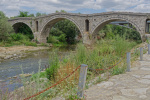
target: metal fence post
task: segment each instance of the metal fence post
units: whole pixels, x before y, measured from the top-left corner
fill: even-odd
[[[87,71],[88,65],[82,64],[81,66],[79,79],[78,88],[77,96],[81,98],[83,98],[84,93],[84,89],[86,80]]]
[[[129,52],[127,52],[127,72],[130,72],[130,67],[131,67],[130,63],[130,59],[131,53]]]
[[[140,47],[140,61],[143,61],[143,49],[144,48]]]
[[[148,54],[150,54],[150,44],[148,44]]]

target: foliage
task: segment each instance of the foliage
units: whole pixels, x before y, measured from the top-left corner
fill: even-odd
[[[29,37],[20,33],[15,34],[17,33],[11,33],[7,39],[7,40],[1,42],[0,45],[1,46],[9,47],[15,45],[22,45],[23,44],[27,46],[37,46],[37,44],[33,42],[30,42],[30,41]]]
[[[51,35],[52,34],[50,34],[47,41],[49,43],[56,43],[57,41],[56,37]]]
[[[30,27],[25,24],[22,23],[22,25],[21,23],[19,28],[18,26],[17,33],[21,33],[29,37],[29,38],[31,41],[34,37],[33,33],[30,28]]]
[[[69,44],[75,44],[76,42],[75,37],[80,33],[77,27],[74,23],[69,20],[65,19],[66,20],[62,20],[58,22],[54,25],[50,31],[50,33],[51,35],[59,37],[58,40],[61,42],[66,43],[67,42]],[[60,12],[67,13],[66,11],[62,10]],[[60,11],[57,11],[55,12],[59,12]]]
[[[70,21],[66,19],[67,20],[64,20],[60,21],[55,24],[50,32],[50,34],[54,35],[55,36],[60,36],[61,34],[65,34],[66,36],[66,41],[63,42],[67,42],[69,44],[73,44],[77,41],[75,41],[75,36],[79,34],[79,30],[78,29],[73,22]]]
[[[54,50],[50,55],[50,68],[46,69],[46,74],[48,79],[51,80],[56,78],[54,77],[59,67],[59,61],[57,53],[58,52],[54,52]]]
[[[0,41],[4,40],[4,41],[8,39],[8,35],[11,31],[12,33],[13,28],[11,26],[8,22],[7,19],[8,21],[8,19],[2,11],[0,11]]]
[[[24,40],[28,40],[30,39],[26,36],[20,33],[15,34],[17,33],[13,33],[11,34],[10,35],[11,39],[12,37],[12,41],[17,41]]]
[[[141,36],[140,35],[136,30],[127,28],[125,27],[120,26],[116,25],[112,25],[108,24],[109,25],[105,25],[102,30],[101,29],[98,35],[102,34],[103,33],[107,34],[105,36],[108,38],[113,38],[118,34],[120,36],[124,36],[127,38],[125,39],[136,40],[139,44],[141,41]]]
[[[18,23],[20,24],[17,30],[17,33],[22,33],[28,36],[31,41],[33,38],[34,38],[32,30],[31,31],[30,27],[23,23]],[[19,11],[19,15],[15,17],[34,17],[34,14],[29,14],[29,12],[25,11]]]
[[[25,11],[19,11],[19,15],[16,17],[34,17],[34,14],[29,14],[29,12]]]
[[[58,39],[60,42],[66,42],[66,35],[65,34],[61,34]]]
[[[37,44],[36,43],[28,41],[26,41],[25,44],[27,46],[35,46],[36,48]]]
[[[42,16],[46,15],[46,13],[42,13],[38,12],[36,13],[36,17]]]

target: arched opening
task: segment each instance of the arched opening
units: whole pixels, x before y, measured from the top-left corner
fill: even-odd
[[[81,33],[76,23],[73,21],[69,19],[65,18],[56,18],[54,19],[49,21],[44,27],[41,33],[41,36],[43,40],[41,41],[44,42],[45,42],[57,44],[74,44],[81,40]]]
[[[38,21],[36,21],[36,30],[38,33]]]
[[[136,42],[141,42],[141,36],[137,27],[131,23],[125,20],[115,19],[110,19],[112,20],[108,19],[110,20],[106,20],[98,24],[93,33],[95,33],[92,35],[94,35],[93,37],[97,39],[100,39],[106,37],[112,37],[112,38],[116,36],[117,35],[124,36],[128,39],[138,41]]]
[[[150,19],[147,19],[146,22],[146,28],[145,31],[146,29],[145,33],[150,34]]]
[[[85,27],[87,33],[89,30],[89,20],[87,18],[85,21]]]
[[[25,23],[19,22],[20,23],[15,23],[13,26],[15,33],[20,33],[26,35],[30,40],[34,39],[34,36],[32,31],[30,27],[26,24]]]

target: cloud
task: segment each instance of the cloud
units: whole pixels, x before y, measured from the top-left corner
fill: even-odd
[[[80,13],[84,13],[88,11],[86,10],[90,10],[87,12],[91,12],[91,14],[93,10],[100,11],[103,9],[106,11],[125,11],[142,12],[150,12],[150,0],[0,0],[0,10],[4,12],[7,16],[15,16],[17,15],[19,11],[27,11],[33,13],[40,12],[44,13],[44,12],[49,14],[54,12],[57,10],[65,10],[70,12],[77,11],[81,9],[85,9],[86,11],[81,10],[83,11]],[[99,13],[101,12],[96,12]]]

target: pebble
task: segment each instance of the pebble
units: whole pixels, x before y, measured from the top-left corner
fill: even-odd
[[[150,80],[146,79],[141,79],[136,81],[138,81],[138,82],[146,84],[150,84]]]

